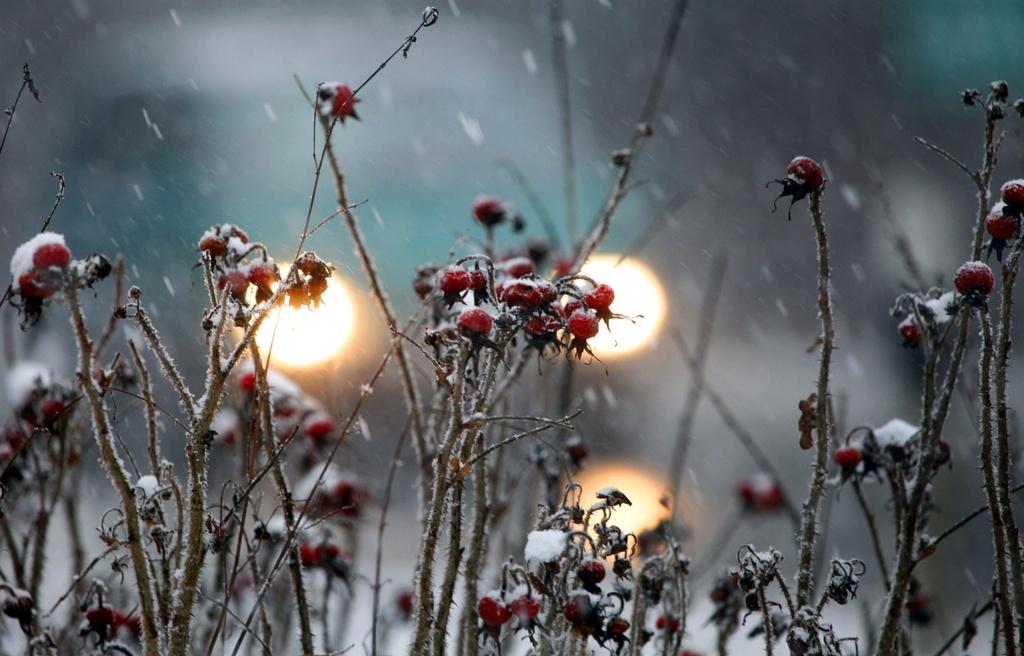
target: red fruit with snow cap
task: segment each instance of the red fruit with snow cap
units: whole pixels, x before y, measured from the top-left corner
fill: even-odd
[[[440,270],[436,277],[437,286],[444,294],[457,294],[465,291],[470,288],[471,282],[471,278],[470,273],[460,266],[452,264],[445,267]]]
[[[515,599],[510,603],[508,607],[512,615],[519,619],[521,624],[528,624],[538,617],[542,608],[542,604],[540,600],[531,596],[523,596]]]
[[[39,283],[38,277],[34,271],[30,271],[19,276],[18,281],[19,291],[22,297],[34,299],[44,299],[48,298],[54,294],[55,290],[43,285]]]
[[[209,253],[213,257],[223,257],[227,252],[227,243],[225,239],[215,234],[206,234],[201,239],[198,245],[198,250]]]
[[[834,460],[844,472],[848,473],[855,472],[862,460],[862,453],[857,447],[847,446],[836,450],[834,454]]]
[[[1024,179],[1016,179],[1004,183],[1001,188],[1001,200],[1016,210],[1024,209]]]
[[[954,284],[958,292],[965,296],[979,298],[987,297],[993,289],[995,280],[991,269],[985,263],[978,261],[964,263],[957,271],[954,278]]]
[[[63,243],[53,242],[41,245],[34,251],[32,259],[34,268],[42,269],[55,268],[62,269],[66,268],[71,260],[71,254],[69,250]]]
[[[321,84],[318,90],[317,103],[323,115],[333,117],[344,123],[345,119],[349,117],[359,120],[355,105],[361,100],[356,98],[351,88],[347,85],[336,82]]]
[[[477,605],[478,615],[484,623],[490,626],[500,626],[506,623],[512,616],[510,609],[496,595],[486,595],[480,599]]]
[[[457,320],[457,324],[460,330],[465,334],[469,336],[484,336],[490,333],[493,327],[493,320],[487,312],[479,308],[470,308],[462,312]]]
[[[906,317],[898,326],[898,331],[904,346],[912,348],[920,344],[922,336],[922,332],[916,321],[911,317]]]
[[[986,229],[990,236],[997,239],[1006,240],[1014,239],[1017,229],[1017,221],[1011,216],[1004,213],[1002,204],[997,204],[990,213],[986,219]]]
[[[496,197],[490,196],[483,196],[476,199],[473,204],[472,211],[474,218],[484,226],[491,227],[496,225],[504,221],[506,217],[506,210],[502,201]]]
[[[237,269],[233,269],[221,275],[218,281],[218,289],[225,289],[236,299],[243,299],[248,288],[249,280],[247,274]]]
[[[798,156],[792,160],[787,168],[787,174],[802,181],[807,186],[809,190],[814,191],[822,188],[825,181],[824,172],[821,166],[814,160],[805,156]]]
[[[518,278],[530,275],[534,273],[534,267],[533,263],[530,259],[523,257],[516,257],[503,262],[502,266],[508,275],[514,278]]]
[[[567,322],[567,328],[574,338],[581,340],[586,340],[592,338],[598,334],[599,330],[598,318],[594,313],[580,309],[572,313]]]
[[[602,283],[597,285],[594,289],[585,294],[584,298],[586,303],[589,308],[600,314],[608,312],[609,308],[615,298],[615,293],[613,287]]]
[[[606,568],[602,561],[594,559],[590,559],[583,562],[577,569],[577,576],[586,588],[590,589],[595,587],[606,577]]]

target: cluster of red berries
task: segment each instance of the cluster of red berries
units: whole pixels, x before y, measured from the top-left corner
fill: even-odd
[[[757,474],[742,481],[737,487],[737,494],[746,511],[771,511],[781,508],[784,504],[784,497],[782,489],[778,482],[766,474]]]
[[[822,190],[827,182],[825,177],[823,168],[814,160],[805,156],[798,156],[791,161],[787,168],[787,174],[785,178],[771,181],[767,184],[780,184],[782,188],[773,205],[773,213],[777,208],[777,201],[785,196],[791,198],[788,214],[790,221],[793,204],[810,194]]]
[[[42,232],[20,245],[15,251],[10,261],[12,302],[23,315],[27,323],[34,323],[40,316],[44,302],[55,294],[65,282],[68,272],[74,270],[74,284],[79,287],[89,287],[109,275],[112,269],[109,261],[102,255],[93,255],[83,260],[73,263],[71,254],[62,235],[50,232]]]
[[[362,100],[356,97],[353,91],[348,85],[338,82],[328,82],[318,85],[316,103],[322,116],[333,118],[343,123],[345,119],[350,117],[356,120],[360,120],[355,105]]]
[[[198,243],[197,250],[209,258],[213,269],[219,273],[217,284],[218,288],[226,291],[237,301],[244,304],[250,284],[255,288],[257,302],[264,302],[273,296],[273,286],[281,279],[278,267],[268,255],[265,247],[258,243],[251,243],[246,232],[235,224],[223,224],[209,228],[201,237]],[[258,259],[248,260],[251,254],[258,254]]]
[[[350,577],[352,564],[352,554],[333,543],[322,540],[317,542],[302,540],[299,544],[298,548],[300,560],[303,567],[308,568],[320,568],[332,575],[347,581]]]
[[[523,630],[531,633],[536,627],[543,605],[542,599],[528,591],[519,591],[510,595],[502,591],[496,591],[487,594],[480,598],[477,605],[477,613],[481,621],[483,631],[497,642],[500,635],[501,627],[515,618],[514,630]],[[506,596],[512,596],[511,600],[505,602]]]

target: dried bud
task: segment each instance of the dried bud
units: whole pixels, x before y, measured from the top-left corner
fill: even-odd
[[[1005,102],[1008,98],[1008,85],[1005,81],[999,80],[989,84],[995,99],[1000,102]]]
[[[424,10],[422,16],[422,26],[427,27],[434,25],[438,20],[439,16],[439,12],[437,8],[432,6],[427,6]]]

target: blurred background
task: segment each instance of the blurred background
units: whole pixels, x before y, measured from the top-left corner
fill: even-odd
[[[918,422],[920,354],[902,348],[888,309],[910,279],[894,248],[894,225],[906,233],[928,279],[945,286],[967,254],[975,213],[974,190],[957,170],[913,142],[916,135],[939,143],[974,166],[981,153],[981,113],[960,103],[959,92],[1005,78],[1015,99],[1024,89],[1018,53],[1024,5],[1016,2],[701,2],[690,4],[651,139],[635,171],[640,184],[622,205],[601,252],[626,255],[651,274],[616,290],[623,304],[633,291],[648,324],[635,348],[598,350],[606,365],[578,366],[576,405],[594,469],[628,470],[656,504],[690,379],[671,334],[678,329],[694,343],[713,255],[729,256],[708,364],[709,378],[782,472],[787,495],[802,499],[811,457],[797,448],[797,401],[813,391],[817,357],[807,352],[816,335],[814,242],[804,205],[795,208],[792,223],[770,209],[775,192],[764,188],[799,153],[824,162],[830,182],[825,208],[832,243],[839,346],[833,380],[845,426],[883,424],[894,416]],[[313,117],[296,84],[338,80],[355,86],[418,25],[423,5],[402,0],[351,2],[8,0],[0,14],[0,103],[12,102],[27,60],[45,102],[22,99],[0,162],[0,239],[5,257],[37,230],[57,191],[50,170],[65,174],[69,190],[51,229],[64,233],[76,255],[97,251],[124,257],[182,367],[197,384],[201,381],[200,283],[195,264],[195,240],[213,223],[236,222],[283,260],[291,256],[305,216],[312,181]],[[513,162],[534,188],[565,242],[562,152],[548,4],[538,1],[441,0],[440,20],[360,94],[359,116],[335,133],[353,200],[399,315],[417,307],[410,281],[418,264],[443,260],[460,235],[478,238],[468,209],[477,194],[496,194],[516,204],[527,218],[527,236],[545,237],[543,220],[502,162]],[[582,226],[602,204],[613,174],[609,153],[626,145],[642,104],[669,6],[667,1],[576,0],[564,6],[577,194]],[[346,296],[312,365],[278,365],[329,408],[344,413],[384,348],[385,336],[343,226],[331,223],[307,244],[337,266]],[[699,560],[736,511],[734,485],[757,468],[707,403],[699,406],[683,502],[695,532],[686,548]],[[973,535],[953,538],[920,570],[939,620],[917,630],[926,645],[951,632],[974,601],[987,597],[991,572],[989,542],[980,522]],[[954,469],[942,475],[934,533],[983,503],[976,466],[973,421],[959,398],[944,436],[954,449]],[[381,475],[366,482],[378,494],[401,420],[396,383],[389,375],[364,412],[370,435],[352,442],[345,467]],[[56,313],[28,333],[6,316],[5,350],[72,374],[69,331]],[[410,467],[404,468],[397,487],[398,500],[385,555],[396,580],[407,576],[417,536]],[[851,494],[835,495],[826,553],[868,558],[868,542]],[[743,542],[791,548],[785,521],[747,521],[721,554],[725,564]],[[1024,175],[1020,121],[1010,116],[996,183]],[[329,180],[319,190],[314,222],[336,209]],[[701,632],[706,594],[696,592],[694,646],[709,647]],[[870,571],[861,596],[877,611],[879,578]],[[883,496],[870,491],[876,513],[889,525]],[[99,477],[90,488],[102,500],[109,493]],[[92,314],[101,321],[107,297],[102,292]],[[856,611],[838,621],[856,630]]]

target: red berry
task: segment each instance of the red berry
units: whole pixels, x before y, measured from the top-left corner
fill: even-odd
[[[678,630],[680,623],[678,618],[662,615],[657,618],[656,623],[656,628],[659,630],[666,630],[670,633],[673,633]]]
[[[235,269],[221,275],[218,281],[218,289],[227,289],[232,296],[237,299],[244,298],[249,282],[247,275],[243,272]]]
[[[916,346],[920,343],[922,335],[920,327],[912,317],[908,317],[898,325],[898,331],[902,339],[905,346]]]
[[[423,276],[414,280],[413,287],[414,291],[419,298],[423,299],[433,291],[434,286],[432,280]]]
[[[561,256],[556,259],[554,263],[554,277],[559,278],[569,275],[573,270],[575,263],[575,259],[571,256]]]
[[[334,91],[334,97],[332,102],[331,111],[332,116],[342,119],[349,116],[358,117],[356,113],[355,106],[360,100],[354,97],[353,93],[349,86],[342,84],[336,87]]]
[[[534,266],[532,261],[524,257],[511,258],[502,263],[502,266],[508,275],[514,278],[518,278],[530,275],[534,273]]]
[[[114,614],[111,608],[107,607],[96,607],[89,609],[86,613],[86,620],[89,625],[89,629],[101,635],[105,639],[111,637],[114,629]]]
[[[608,311],[615,297],[615,292],[611,286],[602,283],[597,285],[593,290],[584,295],[585,300],[588,307],[596,312],[601,313]]]
[[[598,318],[594,313],[583,310],[576,310],[569,318],[567,324],[567,328],[574,338],[582,340],[590,339],[598,334],[599,328]]]
[[[957,291],[966,296],[986,296],[990,294],[994,286],[994,276],[990,268],[982,262],[978,261],[964,263],[957,271],[953,280]]]
[[[367,491],[359,485],[346,480],[337,482],[332,490],[333,500],[339,511],[344,515],[350,517],[358,517],[361,513],[362,507],[368,496]]]
[[[1014,218],[1003,213],[1002,208],[997,205],[988,216],[985,224],[987,232],[995,239],[1008,240],[1013,239],[1017,230],[1017,224]]]
[[[577,570],[577,575],[580,580],[585,586],[590,587],[595,586],[605,578],[606,572],[605,565],[601,560],[591,559],[583,562]]]
[[[268,262],[264,263],[257,263],[248,268],[248,281],[254,285],[269,287],[278,280],[279,276],[278,272],[274,264]]]
[[[470,308],[462,312],[458,317],[457,324],[464,334],[473,335],[485,335],[489,334],[493,326],[493,320],[487,312],[479,308]]]
[[[492,595],[487,595],[480,599],[477,606],[478,614],[484,623],[491,626],[500,626],[507,622],[511,617],[511,612],[508,607],[499,599]]]
[[[511,613],[520,620],[521,623],[525,623],[535,619],[540,613],[543,605],[539,599],[529,596],[515,598],[508,606]]]
[[[855,471],[862,459],[862,453],[857,447],[847,446],[836,450],[834,454],[834,460],[845,472],[849,473]]]
[[[508,305],[517,307],[532,308],[538,307],[543,303],[544,295],[539,287],[531,281],[527,280],[514,280],[504,285],[500,296],[500,300]]]
[[[30,271],[21,275],[18,280],[18,286],[21,296],[25,298],[43,299],[48,298],[54,294],[54,290],[40,284],[35,271]]]
[[[401,590],[396,598],[396,605],[399,611],[404,618],[408,618],[413,614],[414,596],[412,590]]]
[[[486,287],[488,277],[486,271],[475,269],[470,272],[470,284],[469,289],[475,292],[483,291]]]
[[[43,244],[36,249],[33,254],[33,266],[39,269],[47,269],[52,267],[63,269],[70,263],[71,258],[71,254],[68,248],[63,244],[55,242]]]
[[[444,294],[456,294],[466,291],[471,286],[471,278],[469,272],[459,265],[448,265],[439,271],[436,278],[438,287]]]
[[[227,241],[218,235],[208,234],[202,237],[198,245],[198,250],[208,252],[211,256],[216,257],[224,256],[227,252]]]
[[[630,623],[622,617],[617,616],[609,620],[607,627],[608,632],[614,635],[623,635],[627,633],[630,627]]]
[[[57,416],[64,410],[64,406],[63,402],[57,399],[47,399],[42,402],[40,409],[43,415],[47,420]]]
[[[1008,205],[1018,208],[1024,208],[1024,180],[1019,179],[1006,182],[1001,188],[1001,200]]]
[[[472,212],[477,221],[486,226],[493,226],[502,222],[505,218],[505,209],[501,200],[495,197],[486,196],[477,198],[474,202]]]
[[[307,437],[314,441],[319,441],[325,438],[333,431],[335,426],[332,418],[324,413],[316,413],[305,421],[303,427],[304,432]]]
[[[573,462],[578,464],[588,456],[588,450],[582,441],[578,436],[570,439],[566,446],[566,452],[573,461]]]
[[[586,623],[591,619],[594,609],[593,603],[588,593],[580,591],[569,597],[563,608],[563,613],[566,619],[575,626],[578,626]]]
[[[299,553],[302,566],[307,568],[316,566],[320,561],[321,550],[319,545],[304,541],[299,543]]]
[[[256,382],[255,372],[251,371],[247,371],[238,376],[238,386],[245,393],[250,394],[254,391]]]
[[[27,440],[27,438],[23,431],[17,428],[11,428],[6,433],[5,438],[8,445],[15,451],[19,450]]]
[[[787,174],[794,177],[801,179],[806,186],[812,191],[821,189],[825,182],[824,173],[822,167],[814,160],[804,156],[799,156],[792,160],[787,169]]]
[[[757,507],[762,510],[772,510],[781,506],[783,502],[783,497],[781,489],[775,482],[771,486],[758,492],[756,499]]]
[[[749,504],[753,504],[756,498],[756,493],[752,482],[748,480],[743,480],[737,487],[737,494],[744,503]]]

